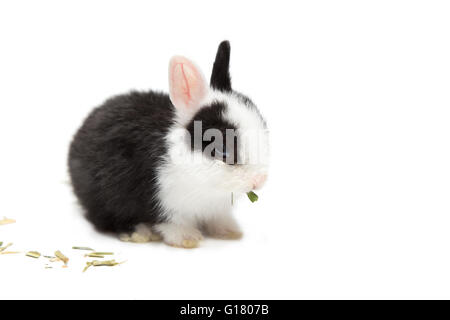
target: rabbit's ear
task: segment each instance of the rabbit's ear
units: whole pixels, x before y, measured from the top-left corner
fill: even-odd
[[[211,87],[218,90],[223,91],[231,91],[231,79],[229,71],[230,51],[230,43],[227,41],[223,41],[219,46],[213,68],[210,83]]]
[[[202,73],[191,61],[184,57],[176,56],[170,60],[169,69],[169,76],[170,98],[176,108],[191,112],[197,111],[201,106],[201,102],[207,93],[207,84]]]

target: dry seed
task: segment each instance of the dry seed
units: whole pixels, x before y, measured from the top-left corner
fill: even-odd
[[[2,247],[0,247],[0,252],[2,252],[9,247],[13,245],[13,243],[8,243],[6,246]]]
[[[123,263],[125,262],[121,262],[119,263],[114,260],[109,260],[105,261],[93,260],[95,261],[88,262],[87,261],[86,266],[83,271],[84,273],[89,267],[94,266],[96,267],[101,266],[115,266]]]
[[[58,251],[55,252],[55,256],[60,259],[60,260],[64,262],[64,264],[67,264],[69,260],[69,258],[68,258],[63,254],[62,253],[62,252],[58,250]]]
[[[42,255],[39,252],[35,251],[30,251],[26,253],[26,256],[34,258],[36,258],[36,259],[40,257]]]
[[[0,225],[4,225],[11,224],[17,222],[13,219],[9,219],[5,217],[1,220],[0,221]]]
[[[94,251],[94,250],[88,247],[78,247],[74,246],[73,248],[72,246],[72,249],[77,250],[83,250],[90,251]]]
[[[12,254],[17,254],[22,252],[14,251],[2,251],[4,252],[0,252],[1,255]]]
[[[103,255],[92,253],[88,254],[86,254],[85,257],[98,258],[104,258],[104,255]]]

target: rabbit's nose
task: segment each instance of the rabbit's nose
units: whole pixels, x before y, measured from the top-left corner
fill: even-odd
[[[267,179],[267,174],[258,174],[260,175],[256,175],[253,179],[253,189],[255,190],[261,188],[264,184]]]

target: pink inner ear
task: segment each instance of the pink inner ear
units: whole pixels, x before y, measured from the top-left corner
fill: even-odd
[[[177,108],[196,109],[199,105],[199,104],[206,94],[206,83],[202,74],[192,62],[185,58],[177,56],[172,58],[170,62],[169,72],[170,97],[172,102]]]

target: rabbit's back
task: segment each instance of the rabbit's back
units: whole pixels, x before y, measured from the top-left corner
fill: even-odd
[[[89,115],[75,136],[70,147],[69,158],[69,170],[74,190],[81,204],[85,208],[87,216],[99,230],[119,232],[131,231],[138,223],[145,222],[154,223],[164,220],[158,209],[156,175],[156,171],[164,156],[167,152],[165,138],[170,127],[174,120],[175,110],[167,94],[151,92],[132,92],[128,94],[117,96],[108,100]]]

